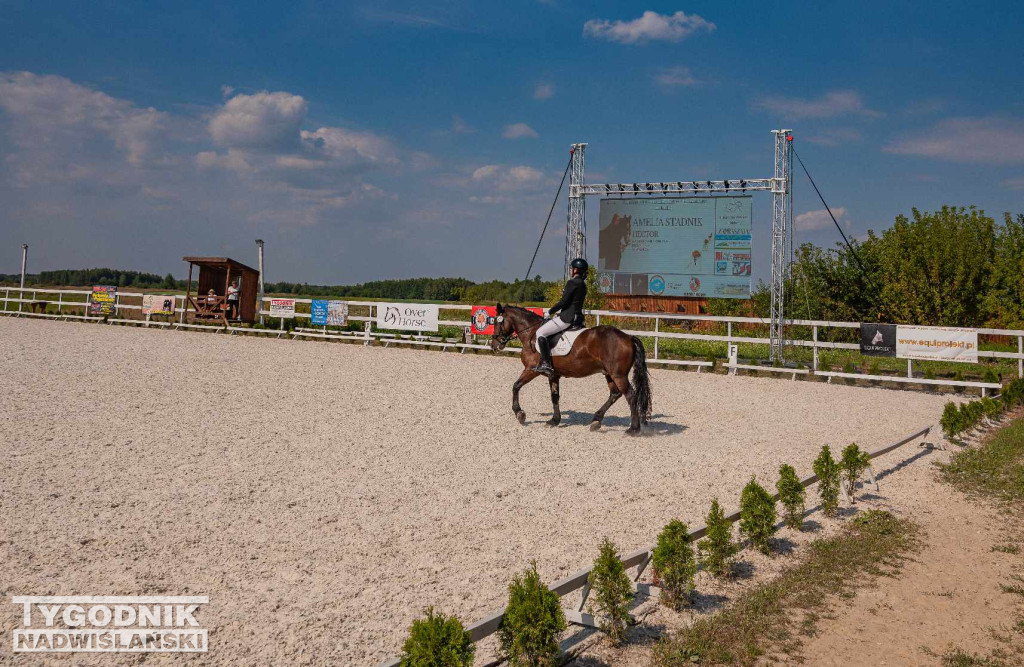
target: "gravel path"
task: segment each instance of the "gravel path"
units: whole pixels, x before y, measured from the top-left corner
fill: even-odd
[[[533,558],[548,582],[588,565],[605,534],[627,551],[647,545],[671,517],[698,524],[715,494],[731,512],[752,473],[773,484],[779,463],[790,462],[805,476],[821,444],[844,445],[854,440],[871,450],[939,419],[943,396],[783,380],[653,370],[654,418],[644,438],[624,437],[629,412],[623,400],[612,408],[600,433],[586,429],[591,415],[607,396],[600,378],[562,382],[563,427],[545,427],[551,408],[546,385],[536,381],[521,392],[529,424],[522,428],[510,411],[510,387],[520,370],[519,359],[56,322],[0,318],[0,548],[0,591],[7,599],[0,662],[21,617],[11,595],[210,595],[201,619],[210,632],[206,662],[374,664],[398,651],[409,623],[428,604],[472,621],[503,605],[508,581]],[[75,662],[106,665],[137,662],[130,655],[78,654]]]

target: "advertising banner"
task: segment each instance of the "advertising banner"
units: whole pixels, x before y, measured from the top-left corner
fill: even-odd
[[[295,318],[295,299],[279,299],[275,298],[270,300],[270,316],[280,318]]]
[[[897,325],[883,324],[860,323],[860,351],[862,355],[869,356],[896,357]]]
[[[496,306],[473,306],[471,313],[471,333],[479,335],[493,335],[496,313]],[[543,317],[545,313],[544,308],[528,308],[526,309]]]
[[[158,315],[175,315],[175,297],[171,295],[143,295],[142,302],[142,313],[147,316]]]
[[[438,331],[438,323],[439,309],[437,305],[427,304],[380,303],[376,305],[376,320],[375,324],[378,329],[430,331]]]
[[[598,281],[599,289],[604,293],[650,296],[678,296],[732,298],[748,298],[750,290],[752,234],[751,228],[752,212],[751,197],[712,197],[625,199],[605,199],[600,202]]]
[[[347,326],[348,306],[347,302],[338,300],[313,300],[311,303],[311,324],[315,325],[334,326]]]
[[[115,307],[117,290],[117,286],[111,286],[97,285],[92,287],[92,292],[90,296],[89,314],[93,316],[110,316],[115,314]]]
[[[905,359],[951,361],[958,362],[977,363],[978,340],[976,331],[962,328],[942,327],[930,327],[907,325],[897,325],[896,356]]]

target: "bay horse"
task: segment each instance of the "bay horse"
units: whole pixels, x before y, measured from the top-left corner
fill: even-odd
[[[630,435],[640,435],[642,425],[647,423],[651,414],[651,385],[642,341],[611,326],[601,325],[583,331],[576,339],[568,355],[552,357],[555,373],[549,380],[553,410],[553,417],[546,424],[557,427],[561,419],[559,408],[559,381],[561,377],[580,378],[599,373],[604,375],[611,395],[594,415],[589,429],[598,430],[606,412],[621,396],[625,396],[630,407],[631,423],[626,433]],[[520,423],[524,425],[526,416],[519,403],[519,390],[539,375],[532,370],[540,360],[534,345],[536,329],[545,321],[542,317],[524,308],[497,303],[495,323],[490,346],[493,351],[502,350],[512,337],[518,337],[522,345],[521,360],[525,368],[512,387],[512,409]],[[629,382],[628,375],[631,368],[634,372],[633,383]]]

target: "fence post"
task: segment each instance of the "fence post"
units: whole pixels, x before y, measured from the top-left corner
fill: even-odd
[[[812,367],[815,374],[818,370],[818,326],[814,324],[812,329],[813,349],[813,362]]]
[[[4,307],[4,312],[8,312],[8,305],[10,288],[5,288]]]
[[[1018,378],[1024,378],[1024,337],[1018,335]]]
[[[913,378],[912,360],[908,358],[907,363],[907,377],[909,378]]]
[[[62,312],[62,302],[63,292],[59,292],[58,295],[58,314],[59,316]]]
[[[660,319],[655,315],[655,325],[654,348],[654,359],[657,360],[659,352],[659,338],[658,334],[660,333]]]

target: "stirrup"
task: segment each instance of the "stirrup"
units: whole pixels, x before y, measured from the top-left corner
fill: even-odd
[[[554,374],[554,369],[552,365],[541,362],[531,370],[534,372],[550,377]]]

